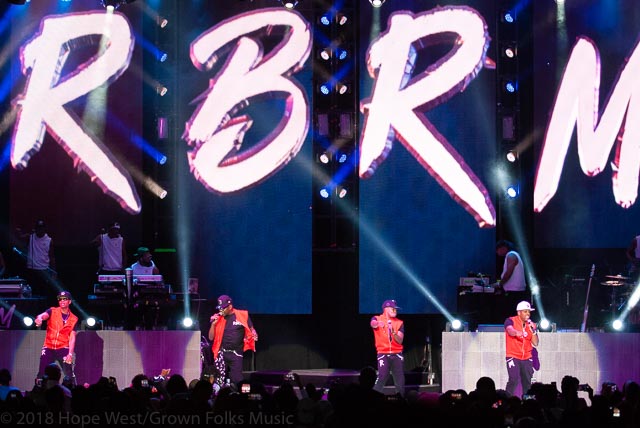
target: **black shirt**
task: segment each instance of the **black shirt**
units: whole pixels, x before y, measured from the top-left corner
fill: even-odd
[[[244,327],[240,322],[236,320],[236,315],[233,313],[225,316],[226,324],[225,324],[223,336],[221,344],[221,349],[235,351],[240,354],[242,354],[244,347],[244,342],[245,332]],[[249,329],[253,327],[250,317],[247,322]]]

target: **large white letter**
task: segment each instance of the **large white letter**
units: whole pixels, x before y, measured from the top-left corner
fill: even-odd
[[[304,90],[299,84],[287,77],[300,68],[309,55],[311,44],[311,38],[308,24],[298,13],[280,8],[274,8],[239,15],[217,25],[196,39],[191,46],[191,58],[195,66],[203,70],[210,69],[217,60],[221,50],[236,39],[236,46],[229,53],[229,58],[213,79],[204,99],[188,123],[185,138],[195,148],[187,155],[194,176],[210,190],[223,193],[240,190],[267,178],[288,163],[299,151],[308,130],[309,107]],[[230,156],[231,152],[238,149],[245,133],[252,123],[247,116],[233,117],[239,106],[255,97],[277,92],[287,94],[285,112],[280,122],[270,134],[247,151]],[[257,30],[270,28],[285,25],[288,29],[282,41],[263,59],[260,42],[244,36]]]
[[[636,45],[627,63],[623,68],[614,87],[606,107],[598,124],[600,75],[600,60],[598,52],[592,41],[583,37],[578,40],[572,51],[559,88],[549,123],[537,172],[534,191],[534,211],[541,212],[556,192],[572,135],[577,121],[577,142],[580,165],[586,175],[595,176],[604,169],[617,138],[621,139],[614,162],[613,187],[615,201],[625,209],[636,203],[640,162],[640,124],[637,120],[640,116],[638,100],[640,86],[640,43]]]
[[[370,75],[376,79],[371,99],[362,102],[361,109],[366,116],[360,146],[360,177],[369,177],[384,160],[391,148],[395,130],[398,138],[443,188],[474,217],[481,227],[491,227],[495,225],[495,212],[487,190],[456,151],[425,117],[416,113],[419,108],[430,109],[444,102],[465,88],[475,77],[484,64],[489,41],[484,20],[476,11],[465,7],[445,7],[415,15],[408,12],[397,12],[389,18],[389,29],[372,44],[368,53],[368,64]],[[457,33],[452,51],[419,75],[409,80],[413,67],[414,52],[412,46],[416,42],[428,43],[427,35]]]
[[[45,126],[74,161],[75,166],[84,170],[106,193],[112,195],[128,212],[137,213],[141,210],[139,198],[129,175],[124,168],[103,144],[83,128],[78,117],[64,108],[65,104],[82,96],[107,82],[117,79],[128,66],[134,42],[128,21],[122,14],[108,14],[103,11],[47,17],[42,20],[40,32],[22,48],[21,54],[23,73],[28,76],[26,87],[18,102],[21,108],[16,119],[11,156],[12,167],[19,169],[25,168],[31,156],[39,151],[43,141]],[[69,53],[72,49],[72,40],[93,35],[104,36],[101,31],[109,33],[105,49],[87,61],[60,81],[60,74]]]

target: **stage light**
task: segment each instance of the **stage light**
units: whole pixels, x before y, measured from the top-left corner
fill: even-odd
[[[342,186],[338,186],[336,189],[336,193],[338,197],[338,198],[342,199],[346,196],[348,192],[346,188]]]
[[[110,8],[115,9],[117,9],[122,5],[126,4],[131,3],[136,0],[100,0],[100,4],[104,7],[108,9]]]
[[[81,329],[84,330],[102,330],[103,328],[103,321],[99,320],[94,317],[90,316],[81,322]]]
[[[349,85],[345,83],[340,83],[336,85],[336,92],[341,95],[345,94],[345,93],[349,92]]]
[[[34,324],[34,319],[28,316],[25,316],[23,319],[23,324],[28,328],[32,327]]]
[[[517,48],[515,44],[508,44],[503,50],[503,55],[506,57],[511,59],[516,57],[517,55]]]
[[[510,81],[506,81],[504,85],[504,89],[509,93],[515,93],[517,90],[518,85],[516,81],[514,81],[508,80]]]
[[[618,319],[617,319],[612,322],[612,327],[614,331],[622,331],[624,328],[624,324],[622,320]]]
[[[377,8],[382,6],[384,4],[385,0],[369,0],[372,6]]]
[[[505,11],[504,13],[503,11],[502,18],[503,22],[510,23],[516,22],[515,21],[516,17],[514,12],[509,11]]]
[[[322,188],[320,191],[320,196],[325,199],[327,199],[329,196],[329,192],[326,188]]]
[[[511,199],[513,199],[517,197],[519,193],[518,189],[516,185],[510,185],[512,186],[508,186],[505,192],[507,197]]]
[[[346,15],[339,13],[336,16],[336,22],[341,26],[345,25],[348,21],[348,17]]]
[[[462,322],[462,321],[458,319],[454,319],[451,321],[446,323],[446,327],[445,328],[447,332],[457,332],[468,331],[468,323],[466,322]]]
[[[292,9],[296,7],[298,3],[298,1],[296,0],[282,0],[282,3],[285,8]]]
[[[162,85],[158,85],[156,88],[156,91],[158,95],[163,96],[168,92],[168,88]]]
[[[326,47],[321,50],[319,54],[319,57],[324,60],[327,61],[330,59],[331,59],[331,55],[332,53],[330,48],[328,47]]]
[[[539,331],[544,332],[556,332],[557,327],[555,323],[550,322],[548,319],[544,318],[540,322],[538,326]]]
[[[165,52],[159,51],[157,55],[157,58],[159,62],[164,62],[167,60],[168,56],[169,55]]]
[[[518,159],[518,155],[517,151],[513,150],[509,150],[506,154],[506,158],[508,162],[512,163],[516,161]]]
[[[321,94],[325,95],[329,95],[330,91],[331,93],[330,87],[328,83],[323,83],[325,84],[320,85],[319,89]]]
[[[182,321],[182,326],[186,328],[191,328],[193,325],[194,324],[192,319],[189,317],[185,317]]]
[[[331,20],[329,15],[323,15],[320,19],[320,23],[326,26],[330,25]]]
[[[327,152],[323,152],[319,157],[320,162],[324,164],[328,164],[330,160],[330,157],[328,153]]]
[[[338,48],[337,50],[336,48],[336,56],[340,61],[345,60],[348,56],[348,51],[345,49]]]
[[[165,18],[158,15],[156,19],[156,21],[157,25],[161,28],[165,28],[168,24],[168,20]]]
[[[346,161],[348,157],[346,153],[340,153],[337,158],[338,163],[342,163],[346,162]]]

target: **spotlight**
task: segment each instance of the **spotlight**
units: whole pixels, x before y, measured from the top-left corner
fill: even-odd
[[[81,329],[84,330],[102,330],[103,328],[103,321],[99,320],[98,320],[94,317],[90,316],[81,322]]]
[[[168,24],[168,20],[165,18],[158,15],[156,19],[156,21],[157,25],[161,28],[165,28]]]
[[[159,86],[156,86],[156,91],[158,95],[163,96],[168,92],[168,90],[165,86],[161,85],[157,85]]]
[[[330,16],[325,14],[320,19],[320,23],[326,26],[330,25],[331,19],[330,21]]]
[[[515,44],[509,44],[504,48],[502,54],[506,57],[511,59],[516,57],[517,55],[517,48]]]
[[[320,195],[322,198],[327,199],[329,196],[329,191],[325,188],[324,188],[320,190]]]
[[[336,22],[341,26],[345,25],[348,21],[348,17],[346,15],[339,13],[336,16]]]
[[[292,9],[296,7],[298,3],[298,1],[296,0],[282,0],[282,3],[284,7],[288,9]]]
[[[185,317],[182,321],[182,326],[186,328],[191,328],[194,324],[193,320],[189,317]]]
[[[544,332],[556,332],[557,328],[556,323],[551,323],[547,318],[541,320],[538,326],[539,331]]]
[[[325,95],[329,95],[330,91],[331,93],[330,85],[327,83],[323,83],[325,84],[320,85],[319,90],[321,94]]]
[[[349,92],[349,85],[345,83],[340,83],[336,85],[336,92],[341,95],[345,94],[345,93]]]
[[[346,153],[340,153],[338,156],[337,160],[339,161],[337,162],[342,164],[342,163],[346,162],[347,158],[348,157]]]
[[[338,198],[342,199],[346,196],[348,192],[347,189],[341,186],[338,186],[336,189],[336,193],[338,197]]]
[[[508,162],[512,163],[516,161],[518,159],[518,155],[517,151],[513,150],[509,150],[506,154],[506,158]]]
[[[504,89],[509,93],[515,93],[517,90],[518,85],[516,81],[514,81],[508,80],[510,81],[506,81],[504,85]]]
[[[513,199],[517,197],[519,193],[518,189],[516,185],[510,185],[512,186],[508,186],[505,192],[507,197],[511,199]]]
[[[122,5],[126,4],[131,3],[136,0],[100,0],[100,4],[105,8],[110,8],[117,9]]]
[[[323,152],[319,157],[320,162],[324,164],[328,164],[330,160],[330,157],[328,153],[327,152]]]
[[[27,327],[29,328],[34,325],[34,319],[28,316],[25,316],[23,319],[23,324]]]
[[[462,321],[458,319],[454,319],[451,321],[446,323],[446,331],[449,332],[454,331],[452,332],[457,332],[468,331],[468,323],[466,322],[462,322]]]
[[[369,0],[372,6],[377,8],[382,6],[384,4],[385,0]]]
[[[510,11],[505,11],[504,13],[503,11],[502,18],[503,22],[510,23],[516,22],[515,21],[516,17],[514,12]]]
[[[614,331],[622,331],[624,328],[624,324],[622,320],[618,319],[616,319],[611,324]]]
[[[348,51],[345,49],[337,49],[336,52],[336,57],[341,61],[345,60],[348,56]]]
[[[165,52],[161,52],[161,51],[157,53],[157,58],[159,62],[164,62],[167,60],[168,56],[169,55]]]
[[[319,57],[324,60],[327,61],[331,58],[331,49],[328,47],[324,48],[319,52]]]

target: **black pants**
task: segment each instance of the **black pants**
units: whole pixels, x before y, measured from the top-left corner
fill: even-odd
[[[69,352],[69,348],[63,348],[55,350],[48,348],[42,348],[42,350],[37,378],[42,378],[45,372],[45,368],[52,363],[58,362],[62,368],[63,376],[63,381],[67,386],[67,384],[75,386],[76,384],[76,380],[73,367],[73,364],[64,363],[63,358],[67,356]]]
[[[31,288],[33,297],[47,297],[56,295],[57,291],[53,284],[53,280],[49,270],[26,269],[25,273],[25,279]]]
[[[377,354],[378,375],[374,389],[375,390],[382,393],[390,374],[393,376],[394,383],[397,393],[404,396],[405,381],[404,372],[403,356],[400,352],[395,354]]]
[[[228,350],[220,350],[223,352],[223,356],[226,368],[226,378],[229,378],[231,383],[237,386],[243,379],[243,357],[242,353]]]
[[[511,395],[513,395],[519,383],[522,385],[522,394],[527,394],[530,388],[534,371],[532,359],[522,360],[514,358],[507,358],[506,360],[508,375],[508,381],[505,390]]]

